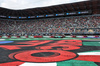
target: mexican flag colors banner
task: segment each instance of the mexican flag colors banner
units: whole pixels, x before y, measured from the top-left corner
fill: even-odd
[[[0,57],[1,61],[0,59],[0,66],[100,66],[100,42],[98,41],[90,41],[74,40],[33,40],[27,41],[23,40],[21,41],[0,41],[0,53],[1,51]]]

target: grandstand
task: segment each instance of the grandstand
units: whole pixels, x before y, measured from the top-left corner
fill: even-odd
[[[71,17],[55,18],[42,19],[34,20],[25,20],[27,21],[23,20],[22,21],[18,20],[20,21],[12,20],[1,20],[0,24],[1,28],[0,31],[1,29],[1,33],[12,34],[23,34],[21,33],[28,34],[73,34],[71,33],[78,34],[76,33],[85,34],[90,34],[88,33],[92,34],[96,34],[100,33],[100,16],[79,16],[81,17],[77,16],[79,17]]]
[[[96,35],[96,34],[98,35],[100,31],[100,23],[99,25],[100,21],[100,15],[99,2],[98,0],[94,1],[94,0],[92,1],[87,1],[75,3],[68,4],[64,4],[55,6],[51,6],[47,7],[37,8],[21,10],[13,10],[4,8],[0,8],[1,12],[0,10],[0,27],[1,25],[0,32],[2,34],[28,34],[28,35],[32,34],[36,34],[41,35],[39,34],[45,35],[60,34],[69,35],[76,34],[74,35],[78,34],[82,35],[87,34],[92,34]]]
[[[51,66],[67,66],[65,65],[72,66],[100,66],[100,21],[100,0],[89,0],[91,1],[87,1],[72,3],[59,5],[44,7],[37,8],[33,8],[21,10],[14,10],[0,7],[0,50],[1,54],[0,55],[0,59],[3,61],[0,61],[0,66],[24,66],[28,64],[30,65],[28,66],[32,66],[39,63],[44,64],[42,63],[47,63],[48,66],[51,64],[56,64]],[[48,63],[49,61],[50,63],[50,64]]]

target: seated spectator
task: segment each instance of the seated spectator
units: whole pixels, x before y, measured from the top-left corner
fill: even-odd
[[[20,20],[19,21],[15,20],[2,20],[1,18],[0,23],[0,33],[11,33],[15,34],[18,33],[22,34],[29,33],[88,33],[92,32],[96,33],[100,32],[100,16],[87,16],[83,17],[76,17],[56,18],[45,19],[31,20],[26,20],[28,21],[22,20],[24,21]],[[96,30],[91,30],[91,28],[95,29]],[[99,29],[96,29],[97,28]]]

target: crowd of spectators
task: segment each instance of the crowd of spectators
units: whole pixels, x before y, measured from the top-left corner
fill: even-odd
[[[0,22],[0,33],[100,33],[100,16],[82,16],[78,17],[72,17],[56,18],[50,18],[44,19],[28,20],[5,20],[1,19]]]

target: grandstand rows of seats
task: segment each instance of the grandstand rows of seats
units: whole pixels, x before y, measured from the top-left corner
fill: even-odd
[[[8,33],[17,34],[15,33],[19,34],[23,34],[36,33],[40,33],[38,34],[45,33],[100,33],[100,16],[79,16],[81,17],[77,16],[79,17],[74,17],[58,18],[50,18],[46,19],[30,20],[2,20],[1,18],[0,23],[0,33],[5,34],[5,33],[8,34],[6,33],[10,34]]]

